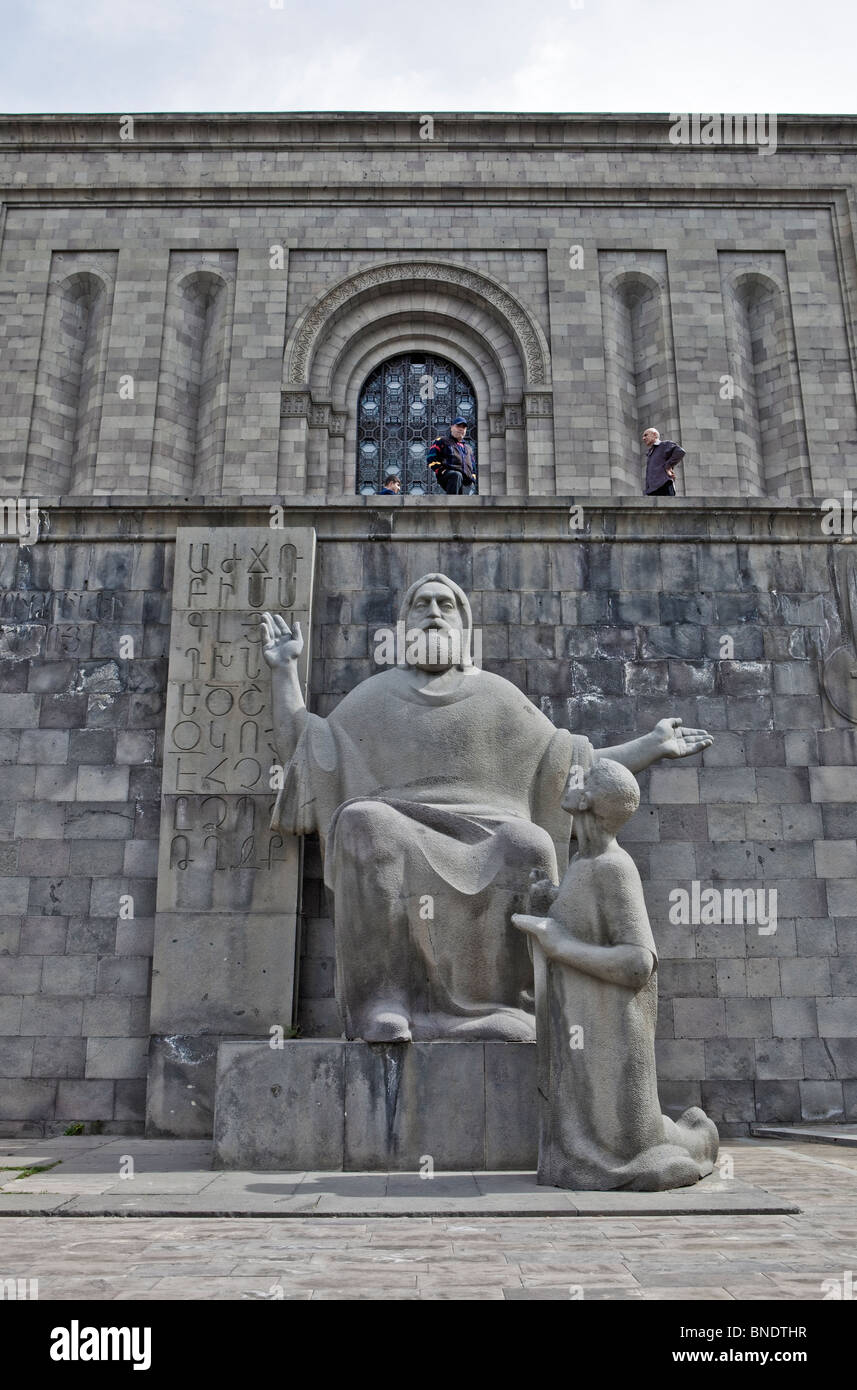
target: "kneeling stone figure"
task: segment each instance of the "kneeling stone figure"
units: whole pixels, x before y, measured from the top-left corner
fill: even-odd
[[[654,1043],[657,1008],[657,956],[637,867],[614,836],[639,806],[639,787],[628,769],[609,759],[597,759],[585,774],[572,767],[561,804],[573,814],[579,848],[558,888],[544,878],[532,883],[529,906],[544,915],[514,914],[512,924],[529,934],[534,944],[541,1123],[538,1182],[568,1189],[653,1191],[691,1185],[712,1171],[720,1142],[715,1124],[697,1106],[686,1110],[676,1122],[661,1113],[657,1090]]]

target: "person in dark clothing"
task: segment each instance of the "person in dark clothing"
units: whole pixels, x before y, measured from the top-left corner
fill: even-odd
[[[685,451],[677,444],[668,440],[661,440],[658,429],[648,428],[643,434],[642,439],[647,451],[646,476],[643,495],[663,496],[675,496],[675,468],[685,456]]]
[[[392,473],[384,477],[384,485],[379,491],[379,495],[398,495],[401,491],[401,480],[398,474]]]
[[[463,417],[457,417],[451,424],[449,433],[434,440],[426,455],[427,461],[443,491],[451,495],[458,495],[470,491],[476,482],[476,461],[471,446],[465,442],[467,423]]]

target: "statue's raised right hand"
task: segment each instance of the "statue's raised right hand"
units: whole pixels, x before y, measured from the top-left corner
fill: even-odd
[[[299,622],[295,621],[293,633],[289,628],[282,616],[265,612],[262,616],[261,624],[262,638],[262,653],[266,662],[271,669],[283,668],[297,660],[303,649],[304,645]]]

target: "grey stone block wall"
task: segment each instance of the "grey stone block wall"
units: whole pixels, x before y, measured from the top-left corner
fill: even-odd
[[[156,890],[163,710],[172,548],[159,541],[128,542],[117,538],[101,542],[0,546],[0,984],[0,1133],[36,1134],[80,1123],[100,1125],[106,1133],[142,1129],[148,1044],[150,971]],[[133,638],[134,657],[121,656],[123,638]]]
[[[400,593],[421,572],[444,569],[469,590],[488,668],[518,684],[558,726],[581,730],[602,747],[647,729],[667,712],[715,733],[715,746],[689,764],[662,764],[640,777],[644,801],[623,837],[641,870],[660,957],[659,1062],[665,1105],[705,1104],[727,1131],[757,1119],[854,1118],[857,1096],[857,734],[827,704],[820,681],[821,660],[843,623],[833,584],[839,546],[820,537],[818,512],[734,505],[729,509],[616,503],[587,509],[584,534],[568,535],[566,502],[501,508],[487,499],[423,504],[290,508],[290,518],[319,532],[310,703],[322,715],[373,668],[374,632],[395,619]],[[212,504],[205,511],[112,506],[52,509],[53,539],[30,547],[0,544],[0,880],[0,1116],[7,1133],[36,1133],[78,1122],[125,1130],[142,1125],[161,769],[165,660],[175,526],[264,524],[266,510]],[[332,928],[316,842],[305,850],[299,1020],[304,1037],[338,1037]],[[763,934],[756,925],[671,923],[671,892],[705,888],[777,890],[777,931]],[[134,636],[134,659],[117,656],[122,636]],[[120,897],[134,897],[134,919],[120,916]],[[719,657],[724,636],[735,642],[731,660]]]

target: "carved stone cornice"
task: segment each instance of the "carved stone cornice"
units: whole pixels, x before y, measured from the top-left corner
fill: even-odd
[[[511,150],[619,150],[652,147],[662,151],[672,119],[668,113],[632,113],[448,112],[436,116],[432,141],[420,137],[420,116],[413,112],[307,112],[291,113],[136,113],[133,143],[120,141],[118,116],[109,114],[13,114],[0,116],[0,149],[65,149],[77,154],[81,150],[193,149],[304,149],[380,148],[425,149],[428,144],[442,149],[495,147],[502,155]],[[852,114],[781,114],[778,118],[777,149],[857,150],[857,118]],[[710,146],[713,158],[731,156],[730,146]],[[667,146],[670,158],[675,147]]]
[[[282,390],[280,418],[289,418],[306,419],[310,428],[326,428],[331,435],[345,435],[347,418],[343,412],[336,412],[328,402],[313,402],[311,391],[303,390]]]
[[[281,404],[280,413],[281,417],[306,418],[309,412],[311,399],[308,391],[283,390],[281,394]]]
[[[553,402],[551,393],[535,393],[527,392],[524,397],[524,410],[526,419],[550,419],[553,415]]]
[[[607,540],[619,546],[643,541],[657,547],[665,542],[709,545],[733,552],[735,544],[758,544],[768,551],[772,545],[809,546],[824,566],[833,540],[820,534],[821,498],[784,500],[730,496],[684,496],[681,509],[667,512],[654,497],[612,498],[581,492],[556,496],[480,496],[463,499],[454,507],[444,495],[396,498],[396,537],[422,544],[426,536],[426,512],[430,510],[432,534],[443,539],[461,539],[462,515],[470,516],[474,540],[561,540],[564,545]],[[173,541],[177,526],[267,526],[271,507],[285,506],[293,525],[314,525],[321,540],[359,539],[369,534],[372,515],[377,512],[380,499],[333,492],[322,501],[310,500],[302,493],[261,495],[257,492],[189,499],[156,494],[118,494],[84,498],[40,497],[40,509],[51,515],[51,541],[95,542]],[[569,541],[569,506],[583,505],[587,519],[586,535]],[[18,538],[0,538],[0,548],[18,545]],[[44,592],[26,591],[40,599]]]
[[[506,428],[505,419],[505,414],[502,410],[498,412],[490,412],[488,415],[489,437],[493,437],[504,436]]]

